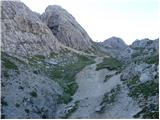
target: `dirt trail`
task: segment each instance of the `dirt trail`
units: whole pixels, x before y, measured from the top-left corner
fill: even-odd
[[[117,118],[132,118],[133,115],[138,111],[139,111],[139,108],[130,97],[129,98],[126,92],[123,92],[120,96],[119,94],[119,99],[117,103],[116,104],[111,106],[111,109],[108,110],[109,112],[103,114],[99,114],[95,112],[96,110],[99,106],[102,101],[103,98],[105,93],[109,92],[119,84],[122,85],[122,83],[120,80],[120,74],[115,74],[116,71],[110,71],[106,69],[101,69],[103,70],[96,71],[96,65],[102,62],[103,58],[104,57],[99,57],[95,59],[96,63],[87,66],[80,72],[76,75],[76,81],[79,87],[75,94],[74,93],[73,100],[66,106],[62,106],[60,111],[66,111],[66,107],[68,109],[72,108],[72,104],[76,102],[76,101],[80,101],[79,102],[78,108],[68,117],[71,118]],[[104,82],[106,74],[107,75],[113,75],[109,80],[108,78],[107,82]],[[121,107],[124,111],[125,112],[119,112],[121,111]],[[62,112],[58,113],[61,114]]]
[[[108,92],[115,84],[119,83],[118,79],[117,81],[112,81],[112,83],[107,83],[109,87],[109,88],[105,86],[107,85],[103,82],[105,78],[105,76],[110,72],[106,69],[101,70],[97,71],[94,69],[96,69],[96,65],[102,62],[103,59],[100,57],[96,59],[96,63],[88,66],[84,68],[81,72],[77,74],[76,79],[76,81],[79,87],[77,91],[73,97],[74,100],[78,100],[94,97],[98,97],[102,95],[104,95],[104,94],[108,88]]]
[[[103,70],[96,71],[96,65],[102,62],[103,58],[101,57],[99,57],[95,59],[96,63],[85,67],[81,72],[77,74],[76,79],[76,81],[79,87],[77,91],[73,97],[73,100],[76,101],[80,101],[78,109],[72,114],[70,118],[90,118],[90,114],[92,114],[99,105],[102,99],[104,94],[107,92],[108,92],[118,84],[120,84],[120,78],[119,80],[120,75],[116,75],[114,76],[109,80],[105,83],[104,82],[105,76],[108,74],[113,74],[116,72],[114,71],[110,71],[106,69],[101,69]]]

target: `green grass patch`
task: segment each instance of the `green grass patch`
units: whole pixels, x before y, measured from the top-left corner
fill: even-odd
[[[107,58],[104,58],[102,63],[101,63],[97,65],[96,70],[105,69],[106,68],[110,70],[121,70],[122,67],[122,63],[116,59],[111,57]]]
[[[135,76],[131,79],[126,81],[127,85],[129,88],[135,85],[136,85],[140,82],[139,77],[137,74],[136,76]]]
[[[104,112],[104,109],[107,104],[110,104],[115,102],[116,100],[116,98],[120,91],[121,90],[120,85],[118,85],[109,92],[105,94],[101,103],[100,102],[100,106],[102,106],[101,110],[99,111],[100,113]]]
[[[31,64],[31,65],[38,62],[41,62],[45,60],[45,56],[41,55],[36,55],[30,58],[29,59],[29,64]]]
[[[75,80],[75,75],[79,72],[87,65],[94,63],[94,62],[93,58],[89,58],[85,56],[78,56],[78,61],[74,63],[65,65],[66,66],[56,66],[56,67],[52,72],[51,70],[49,74],[52,79],[57,81],[64,90],[64,95],[62,97],[62,101],[65,103],[67,103],[72,100],[71,96],[75,93],[78,87],[78,86]]]
[[[72,96],[76,91],[78,87],[77,83],[75,81],[75,75],[79,72],[87,65],[94,63],[94,59],[93,57],[89,57],[81,55],[77,55],[77,54],[73,56],[76,57],[77,57],[77,61],[74,61],[63,65],[59,64],[55,65],[51,65],[46,67],[46,64],[44,63],[45,57],[41,56],[35,56],[31,58],[29,62],[32,67],[37,71],[39,71],[38,73],[46,75],[58,83],[64,89],[64,93],[62,97],[61,95],[61,100],[63,103],[67,103],[72,100]]]
[[[19,74],[20,72],[18,64],[19,65],[24,65],[25,67],[26,63],[25,62],[21,60],[16,57],[14,57],[10,55],[6,54],[8,53],[2,52],[1,53],[1,65],[2,69],[1,73],[2,77],[9,78],[10,74],[9,76],[9,70],[15,70],[13,71],[17,73],[15,74]]]
[[[2,66],[3,66],[7,69],[19,70],[18,69],[18,68],[15,63],[14,65],[14,62],[10,61],[9,58],[2,56],[1,58],[2,62]]]

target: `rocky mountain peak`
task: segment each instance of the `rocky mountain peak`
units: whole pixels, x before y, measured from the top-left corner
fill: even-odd
[[[55,5],[51,5],[47,7],[45,11],[41,16],[42,21],[47,24],[47,25],[51,30],[52,32],[57,38],[60,42],[69,47],[79,50],[83,50],[87,49],[91,47],[92,41],[91,39],[87,33],[78,23],[73,16],[64,9],[62,7]]]
[[[124,41],[120,38],[116,37],[113,36],[113,37],[107,39],[103,42],[102,43],[103,45],[107,47],[107,46],[112,48],[119,49],[123,49],[127,47],[127,46]]]

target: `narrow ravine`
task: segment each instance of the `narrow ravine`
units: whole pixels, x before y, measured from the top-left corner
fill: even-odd
[[[121,116],[121,112],[119,116],[117,113],[119,109],[119,112],[121,107],[123,104],[130,104],[133,102],[131,98],[127,99],[127,92],[126,94],[125,92],[118,97],[122,98],[118,101],[119,103],[117,104],[118,106],[115,105],[111,106],[111,111],[107,113],[110,113],[108,114],[104,113],[100,115],[97,112],[96,114],[96,110],[99,106],[102,101],[103,98],[105,93],[109,92],[118,85],[122,85],[122,83],[120,80],[120,74],[116,74],[115,75],[116,71],[110,71],[107,69],[102,69],[98,71],[96,71],[96,65],[102,62],[103,58],[104,57],[98,57],[95,59],[96,63],[86,66],[83,70],[76,75],[76,81],[79,87],[75,94],[74,93],[73,99],[68,105],[60,106],[62,107],[58,110],[58,114],[61,115],[65,114],[65,113],[68,109],[72,109],[72,106],[73,108],[75,102],[78,102],[78,106],[76,106],[76,109],[68,116],[66,117],[71,118],[117,118],[121,117],[125,118],[132,118],[132,115],[136,114],[134,112],[135,110],[136,112],[138,108],[139,109],[137,105],[134,105],[134,109],[132,105],[129,106],[129,111],[127,111],[127,105],[125,105],[126,109],[126,117],[124,112],[122,116]],[[107,75],[114,75],[106,82],[104,82],[106,74]],[[124,96],[125,98],[126,96],[125,101],[123,99]],[[115,113],[117,114],[113,114],[112,114],[112,112]],[[131,112],[128,116],[127,114]],[[133,112],[132,112],[131,111],[133,108]],[[126,103],[120,103],[123,102],[124,102]]]

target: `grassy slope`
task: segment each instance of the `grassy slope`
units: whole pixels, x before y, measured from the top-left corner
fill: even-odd
[[[42,74],[41,73],[46,75],[55,81],[59,83],[60,86],[64,89],[64,93],[60,100],[64,103],[68,103],[71,99],[72,101],[72,96],[76,91],[78,87],[77,83],[75,81],[75,75],[80,71],[87,65],[94,63],[94,59],[93,57],[89,57],[76,54],[72,57],[77,57],[78,60],[74,62],[67,64],[64,65],[58,64],[54,66],[50,65],[49,68],[46,68],[46,65],[44,64],[43,63],[45,59],[45,57],[41,56],[35,56],[31,58],[30,59],[30,65],[36,70],[35,73],[40,74],[38,73]]]
[[[5,77],[9,77],[8,71],[11,70],[18,71],[18,73],[20,72],[19,67],[19,65],[23,65],[27,66],[32,69],[35,74],[41,74],[45,75],[49,77],[55,81],[59,83],[59,84],[64,90],[64,94],[60,98],[61,101],[59,102],[68,103],[72,98],[72,96],[76,91],[78,87],[77,83],[75,81],[75,75],[80,71],[87,65],[94,63],[94,57],[89,57],[81,55],[75,54],[72,56],[77,58],[76,62],[73,58],[70,59],[74,61],[73,62],[62,65],[61,64],[53,65],[49,65],[45,64],[45,56],[40,55],[36,55],[30,58],[29,59],[29,64],[25,63],[26,62],[21,61],[17,58],[10,56],[7,54],[2,52],[1,54],[2,64],[2,75]],[[56,55],[58,54],[52,54],[49,59],[53,59],[58,56]],[[66,53],[63,52],[62,56],[66,54]],[[47,58],[48,60],[48,57]]]
[[[122,66],[122,63],[119,61],[111,57],[107,58],[104,58],[102,63],[98,64],[96,70],[98,70],[106,68],[110,70],[120,70]]]

